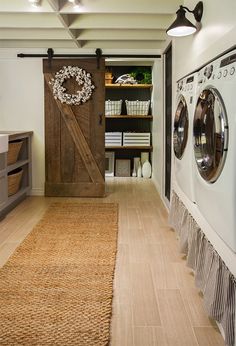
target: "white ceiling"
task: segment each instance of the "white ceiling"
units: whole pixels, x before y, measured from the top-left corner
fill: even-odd
[[[151,49],[161,49],[164,45],[167,36],[165,30],[173,22],[174,15],[180,4],[179,0],[80,0],[80,7],[74,8],[72,3],[66,0],[41,0],[40,6],[35,8],[30,4],[28,0],[0,0],[0,48],[73,48],[129,49],[139,49],[143,51]]]

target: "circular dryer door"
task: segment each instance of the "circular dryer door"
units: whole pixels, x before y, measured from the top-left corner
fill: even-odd
[[[194,142],[194,152],[198,170],[203,179],[211,184],[216,181],[220,175],[225,161],[228,141],[228,126],[225,108],[221,97],[218,91],[212,87],[207,89],[203,90],[198,99],[195,111],[193,128]]]
[[[185,148],[187,143],[188,135],[189,120],[188,119],[188,111],[186,102],[185,97],[181,96],[179,101],[175,115],[174,122],[174,131],[173,136],[174,150],[175,156],[179,159],[181,159],[184,153]]]

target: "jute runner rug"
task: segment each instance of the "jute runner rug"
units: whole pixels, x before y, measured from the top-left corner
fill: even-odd
[[[63,203],[59,202],[52,205],[38,224],[18,248],[6,264],[0,271],[0,345],[9,346],[21,345],[32,346],[58,345],[63,346],[85,346],[108,345],[112,303],[113,279],[115,263],[118,221],[118,205],[110,203]]]

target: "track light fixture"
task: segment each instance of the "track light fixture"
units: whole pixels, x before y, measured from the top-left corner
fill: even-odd
[[[31,4],[32,6],[36,7],[40,6],[41,0],[28,0]]]
[[[194,33],[197,29],[195,25],[190,22],[185,16],[186,11],[190,12],[188,13],[193,13],[194,17],[197,22],[200,22],[202,17],[203,11],[203,2],[201,1],[199,2],[198,2],[193,11],[189,10],[187,7],[181,5],[177,12],[176,11],[177,16],[176,20],[172,23],[166,31],[169,36],[173,36],[177,37],[190,35]]]
[[[80,1],[78,0],[67,0],[71,3],[72,3],[74,8],[75,8],[79,7],[80,3]]]

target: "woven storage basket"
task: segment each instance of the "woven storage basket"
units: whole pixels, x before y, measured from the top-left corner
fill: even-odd
[[[23,172],[23,170],[22,168],[18,168],[8,173],[8,196],[11,196],[18,192],[18,191],[20,187],[21,180]]]
[[[15,141],[9,142],[9,147],[7,157],[7,165],[9,165],[13,164],[17,161],[18,157],[23,141],[21,140],[17,140]]]
[[[106,101],[105,102],[105,115],[109,116],[110,115],[119,115],[121,114],[122,100],[114,101],[108,100]]]
[[[135,101],[131,101],[125,100],[127,112],[127,115],[148,115],[150,103],[150,100],[146,101],[141,101],[137,100]]]

